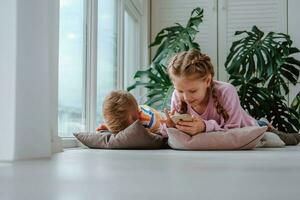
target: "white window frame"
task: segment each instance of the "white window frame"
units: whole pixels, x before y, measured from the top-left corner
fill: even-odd
[[[86,132],[93,132],[94,130],[96,119],[96,106],[97,92],[96,94],[97,88],[97,26],[98,14],[97,16],[98,8],[98,0],[90,0],[85,2],[84,8],[85,18],[85,41],[86,42],[85,51],[86,53],[84,58],[85,62],[85,71],[84,69],[85,74],[83,74],[85,82],[85,114],[84,112],[85,120],[85,126]],[[62,141],[62,148],[72,148],[80,146],[80,144],[76,138],[70,137],[61,137]]]
[[[86,75],[86,103],[86,131],[90,132],[94,130],[96,120],[97,94],[97,39],[98,14],[97,16],[98,10],[98,0],[90,0],[86,1],[87,5],[86,22]]]
[[[83,75],[85,78],[85,122],[86,132],[94,132],[95,122],[96,124],[97,84],[97,37],[98,13],[98,0],[90,0],[85,2],[85,7],[86,45],[85,66],[85,74]],[[136,0],[129,0],[125,1],[121,0],[117,0],[117,33],[119,33],[117,36],[117,86],[118,89],[126,89],[124,86],[124,68],[122,67],[124,64],[124,54],[123,50],[124,44],[124,18],[125,10],[133,16],[138,22],[138,26],[139,32],[137,33],[139,37],[138,42],[137,48],[139,48],[144,52],[137,56],[137,63],[140,68],[143,60],[144,64],[144,57],[148,58],[149,52],[141,49],[146,45],[140,39],[145,38],[142,34],[144,28],[148,31],[148,27],[144,27],[143,27],[142,22],[145,21],[145,16],[147,21],[150,15],[144,15],[144,17],[142,13],[144,6],[149,9],[149,2],[143,4],[142,1]],[[81,145],[76,138],[64,137],[60,137],[59,136],[60,140],[52,140],[56,143],[61,142],[63,148],[72,148],[81,146]],[[141,89],[137,92],[140,96],[142,90]]]
[[[139,70],[141,67],[141,52],[140,54],[141,47],[142,49],[140,38],[141,40],[141,31],[142,27],[141,22],[142,14],[140,8],[141,10],[141,4],[140,6],[139,1],[135,1],[129,0],[127,1],[122,1],[124,5],[123,7],[122,14],[122,18],[123,29],[122,33],[124,33],[125,33],[125,26],[124,28],[125,22],[125,12],[129,13],[127,14],[129,15],[134,18],[134,19],[137,23],[137,30],[138,32],[136,33],[137,37],[137,42],[135,48],[137,49],[136,54],[135,61],[136,63],[135,70]],[[134,93],[138,96],[141,96],[141,92],[140,88]],[[125,35],[123,34],[122,34],[123,42],[122,44],[123,46],[122,50],[124,51],[124,48]],[[124,78],[123,78],[122,84],[123,83],[122,89],[126,89],[124,83]],[[121,77],[125,77],[124,67],[123,69],[123,73]],[[124,63],[125,57],[123,56],[120,58],[123,60],[123,65]],[[126,77],[128,78],[134,78],[132,77]],[[124,53],[123,51],[123,55],[124,55]]]
[[[141,41],[142,25],[142,5],[140,1],[136,1],[130,0],[125,1],[119,0],[118,3],[118,22],[117,27],[118,33],[123,33],[118,35],[118,39],[117,43],[118,47],[117,58],[118,56],[117,63],[119,73],[117,78],[118,86],[119,89],[126,89],[124,85],[124,67],[123,69],[124,63],[124,34],[125,26],[124,28],[125,15],[125,11],[127,11],[137,22],[138,26],[138,30],[139,30],[137,34],[138,36],[138,41],[136,49],[137,48],[142,49]],[[140,51],[138,51],[138,55],[136,56],[137,60],[137,64],[140,68],[141,64],[141,60],[142,54],[141,56]],[[140,94],[140,91],[138,91],[138,94]]]

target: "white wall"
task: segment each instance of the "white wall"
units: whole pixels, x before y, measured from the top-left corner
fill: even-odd
[[[16,83],[16,32],[16,0],[2,0],[0,3],[0,22],[1,26],[0,37],[0,87],[1,94],[0,103],[0,125],[1,129],[0,133],[1,137],[0,144],[0,160],[8,160],[12,159],[14,155],[15,127],[15,103],[16,97],[15,93]]]
[[[58,26],[53,26],[53,20],[58,19],[52,9],[54,8],[58,1],[48,0],[1,0],[0,5],[1,26],[4,27],[1,31],[0,36],[1,50],[0,87],[3,98],[0,101],[0,124],[2,136],[0,142],[0,160],[10,160],[30,158],[51,157],[51,129],[53,125],[53,114],[57,108],[54,107],[56,103],[51,101],[58,101],[52,89],[56,84],[52,81],[57,81],[55,73],[57,66],[55,59],[57,48],[54,44],[57,42]]]
[[[51,17],[49,17],[49,39],[49,62],[51,82],[50,107],[51,107],[50,111],[51,119],[51,137],[52,149],[52,153],[57,153],[63,151],[62,138],[58,136],[58,80],[59,46],[59,0],[53,0],[48,2],[48,10]]]
[[[300,49],[300,21],[299,23],[300,15],[300,11],[299,13],[300,5],[300,1],[296,0],[288,0],[288,33],[291,37],[294,43],[292,44],[295,46]],[[297,59],[300,59],[300,55],[297,55]]]
[[[293,45],[299,49],[300,49],[300,21],[299,23],[300,15],[300,11],[299,13],[300,5],[300,1],[296,0],[289,0],[288,3],[288,33],[293,41]],[[300,78],[299,76],[298,83],[295,87],[294,85],[290,84],[290,91],[289,98],[290,102],[289,103],[293,100],[296,95],[300,90]],[[294,57],[299,60],[300,60],[300,53],[299,53]]]

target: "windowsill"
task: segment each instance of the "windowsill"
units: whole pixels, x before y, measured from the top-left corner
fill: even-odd
[[[66,138],[62,138],[62,145],[64,149],[69,148],[76,148],[81,146],[76,138],[70,137],[64,137]]]

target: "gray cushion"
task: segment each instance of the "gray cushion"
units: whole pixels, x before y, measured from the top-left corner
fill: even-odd
[[[107,131],[102,132],[98,133],[85,133],[81,132],[73,134],[81,143],[88,147],[92,148],[115,149],[154,149],[161,148],[165,147],[165,142],[162,136],[156,134],[150,133],[137,121],[136,121],[124,130],[119,132],[118,134],[112,134],[111,132]]]

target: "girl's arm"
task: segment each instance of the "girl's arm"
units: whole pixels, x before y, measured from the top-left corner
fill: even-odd
[[[204,122],[205,121],[198,117],[192,116],[193,117],[193,121],[189,122],[184,121],[180,121],[176,124],[176,128],[192,136],[198,134],[202,132],[205,132],[206,128],[206,126]]]
[[[255,121],[251,116],[247,114],[241,106],[240,103],[239,97],[236,90],[234,86],[230,84],[227,84],[225,89],[220,93],[220,97],[219,99],[220,103],[227,112],[229,116],[229,119],[225,122],[223,118],[222,118],[220,123],[217,123],[217,121],[212,119],[208,120],[204,120],[204,122],[206,126],[206,132],[213,131],[225,130],[233,128],[238,128],[246,126],[250,126],[255,125]]]
[[[206,128],[206,125],[202,119],[198,117],[192,116],[193,117],[193,121],[191,122],[180,121],[175,124],[175,128],[186,133],[190,135],[195,135],[201,132],[204,132]],[[174,90],[171,101],[171,110],[173,113],[174,114],[175,112],[179,112],[181,104],[181,102],[177,95],[176,94]]]
[[[219,131],[225,130],[233,128],[238,128],[246,126],[250,126],[255,125],[255,120],[244,111],[240,104],[239,98],[235,88],[230,84],[226,84],[223,89],[220,93],[218,99],[220,103],[227,112],[229,119],[225,122],[222,116],[220,120],[211,119],[207,120],[202,119],[199,117],[193,117],[197,119],[192,122],[181,122],[176,125],[176,128],[190,135],[194,135],[198,133],[204,132]]]

